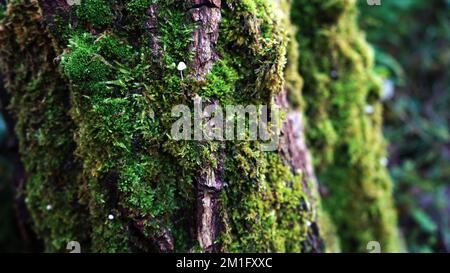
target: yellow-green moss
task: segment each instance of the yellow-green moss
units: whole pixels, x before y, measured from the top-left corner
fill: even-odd
[[[378,100],[380,91],[379,83],[373,69],[372,56],[364,37],[357,27],[355,1],[351,0],[342,1],[334,0],[323,1],[295,0],[292,17],[299,30],[297,37],[300,47],[299,71],[304,79],[303,97],[306,104],[308,146],[312,148],[319,177],[327,192],[323,199],[325,208],[336,225],[338,234],[344,251],[352,251],[365,252],[369,241],[379,241],[384,252],[399,251],[399,236],[396,225],[396,217],[392,201],[392,185],[386,169],[381,163],[386,154],[386,145],[382,135],[381,104]]]

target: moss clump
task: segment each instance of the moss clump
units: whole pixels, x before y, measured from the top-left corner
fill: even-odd
[[[98,84],[107,80],[108,76],[111,72],[111,70],[103,56],[99,55],[99,46],[95,46],[91,43],[93,39],[88,33],[80,37],[78,36],[71,39],[69,47],[73,49],[70,55],[63,56],[62,63],[64,68],[64,72],[73,82],[79,82],[84,85],[89,83]],[[86,89],[92,88],[95,86],[86,86]]]
[[[226,175],[231,187],[223,197],[227,207],[228,231],[224,240],[225,250],[233,252],[299,252],[304,251],[302,243],[306,238],[309,226],[314,220],[307,207],[308,199],[304,192],[301,181],[302,177],[293,175],[289,169],[282,163],[276,154],[268,154],[255,152],[249,145],[243,143],[234,148],[227,163]]]
[[[156,1],[152,0],[132,0],[126,2],[125,7],[126,11],[129,13],[130,17],[131,17],[129,21],[133,26],[138,27],[138,28],[143,26],[145,21],[149,18],[148,17],[147,11],[152,4],[155,4]]]
[[[230,103],[226,103],[233,100],[233,97],[236,93],[235,87],[236,83],[239,79],[239,76],[236,70],[231,66],[227,60],[218,60],[214,65],[211,72],[207,75],[206,82],[207,84],[201,87],[201,90],[199,91],[199,95],[204,98],[210,98],[217,99],[225,105]]]
[[[81,6],[77,7],[76,12],[77,18],[87,23],[92,25],[94,27],[101,27],[109,25],[113,23],[115,18],[114,14],[112,10],[110,2],[114,2],[116,1],[98,0],[81,0]]]
[[[380,163],[385,155],[385,142],[382,135],[381,116],[382,107],[378,100],[380,91],[379,82],[373,70],[372,55],[356,23],[355,1],[308,1],[294,0],[293,19],[299,30],[297,37],[300,47],[300,55],[299,70],[304,79],[305,84],[303,94],[305,102],[308,125],[307,135],[310,147],[312,147],[320,180],[326,188],[328,193],[324,195],[324,206],[337,227],[337,233],[340,237],[343,250],[365,252],[369,241],[379,241],[386,252],[399,251],[399,237],[396,225],[396,217],[392,202],[392,186],[386,168]]]
[[[75,32],[71,38],[68,50],[64,55],[61,63],[64,73],[72,81],[72,116],[79,127],[76,139],[78,145],[77,154],[83,159],[84,171],[87,182],[91,219],[95,228],[92,234],[92,250],[113,252],[141,250],[150,251],[160,251],[156,242],[166,233],[170,233],[173,238],[174,250],[187,251],[190,247],[191,242],[187,241],[189,229],[187,223],[192,222],[190,216],[186,217],[184,210],[194,210],[193,176],[198,165],[187,164],[191,157],[195,163],[201,159],[193,157],[199,153],[181,153],[181,150],[189,148],[196,149],[196,145],[182,145],[171,143],[167,136],[174,118],[166,111],[183,100],[180,96],[181,78],[175,68],[171,68],[166,64],[174,60],[181,60],[181,56],[186,56],[189,34],[191,30],[182,11],[182,7],[177,4],[161,4],[160,8],[167,11],[160,26],[160,43],[165,49],[163,60],[166,65],[162,67],[160,62],[154,62],[152,50],[148,46],[148,37],[144,35],[137,46],[129,40],[125,29],[129,26],[134,28],[139,25],[133,16],[126,19],[127,25],[122,29],[104,31],[95,35],[86,33],[79,35]],[[154,111],[158,119],[151,118]],[[143,24],[140,31],[145,31]],[[110,214],[114,219],[110,220]]]
[[[97,38],[96,45],[99,52],[102,57],[103,55],[105,59],[109,61],[118,60],[122,63],[126,64],[131,61],[137,56],[133,55],[136,54],[132,46],[129,45],[126,40],[121,39],[109,33],[105,33],[105,34]]]
[[[271,104],[272,96],[282,88],[285,46],[283,33],[277,30],[277,21],[266,1],[252,1],[252,5],[234,3],[237,12],[227,8],[223,10],[223,34],[217,47],[220,58],[206,77],[205,81],[200,83],[188,78],[182,80],[173,63],[189,62],[191,55],[188,49],[194,27],[188,23],[180,5],[156,2],[160,19],[158,31],[160,47],[164,49],[162,58],[155,59],[144,38],[139,47],[133,47],[131,56],[137,56],[124,63],[121,56],[106,55],[102,40],[95,37],[86,39],[74,36],[62,63],[65,73],[73,81],[73,117],[80,127],[77,139],[78,151],[83,160],[91,194],[91,217],[95,227],[105,222],[107,211],[112,211],[117,222],[94,230],[93,238],[94,250],[109,249],[114,250],[142,248],[142,241],[138,246],[131,240],[137,221],[145,238],[160,237],[163,230],[170,230],[174,238],[176,251],[196,250],[196,243],[188,238],[193,216],[186,216],[186,210],[194,211],[196,180],[201,170],[209,167],[216,168],[219,163],[214,156],[224,151],[226,160],[224,180],[230,185],[221,195],[221,210],[223,233],[216,243],[222,251],[301,251],[306,249],[304,242],[314,215],[313,208],[304,206],[308,201],[301,183],[302,177],[291,172],[276,152],[264,153],[259,151],[258,143],[249,141],[228,143],[208,142],[174,141],[167,137],[174,119],[167,110],[180,103],[192,105],[192,97],[198,94],[206,100],[218,99],[221,105],[244,103]],[[111,173],[115,174],[114,186],[103,186]],[[90,75],[90,66],[98,66],[97,70],[110,72]],[[107,241],[108,237],[126,232],[126,236]],[[148,120],[150,106],[158,119]],[[115,32],[113,37],[126,37],[125,33]],[[107,201],[116,195],[116,201]],[[130,23],[133,28],[140,24]],[[242,22],[248,27],[240,28]]]

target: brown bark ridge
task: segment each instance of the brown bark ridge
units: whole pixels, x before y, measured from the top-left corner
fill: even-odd
[[[286,120],[283,124],[281,131],[282,137],[280,140],[279,150],[288,164],[290,165],[293,173],[303,175],[302,181],[305,188],[308,188],[308,181],[313,184],[314,188],[318,188],[318,182],[314,172],[311,155],[307,147],[304,135],[303,114],[299,109],[291,109],[287,100],[287,95],[285,89],[275,97],[275,104],[282,109],[287,110]],[[309,194],[311,199],[315,198],[314,194],[310,190]]]
[[[217,44],[219,35],[219,25],[221,18],[221,0],[189,0],[190,7],[189,12],[190,18],[197,26],[192,35],[193,40],[188,49],[195,54],[190,64],[191,70],[190,77],[198,81],[202,81],[211,69],[214,63],[218,58],[215,48]],[[205,166],[200,172],[197,177],[197,239],[202,250],[206,252],[212,252],[216,251],[215,242],[219,234],[220,217],[218,212],[219,208],[219,193],[223,188],[224,182],[222,181],[223,173],[223,164],[224,154],[219,151],[215,156],[218,160],[217,166]]]
[[[198,80],[204,80],[205,75],[210,71],[214,63],[219,57],[214,49],[217,44],[219,33],[219,25],[221,18],[221,14],[220,10],[221,6],[221,0],[188,0],[191,7],[189,11],[191,20],[197,24],[197,27],[192,34],[193,41],[190,46],[190,51],[194,53],[193,59],[191,62],[191,76]]]
[[[147,9],[146,13],[148,17],[148,19],[145,23],[145,28],[148,30],[149,34],[150,43],[153,55],[155,58],[159,59],[160,55],[160,47],[158,41],[157,28],[158,24],[158,20],[157,5],[153,4]]]

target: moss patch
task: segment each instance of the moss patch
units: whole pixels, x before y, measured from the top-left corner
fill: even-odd
[[[356,22],[356,15],[355,1],[303,1],[295,1],[292,16],[299,31],[297,36],[300,48],[299,70],[305,82],[303,93],[306,106],[308,142],[313,151],[320,180],[326,187],[328,192],[324,197],[324,206],[337,226],[337,232],[340,236],[343,250],[365,252],[369,241],[380,241],[383,252],[399,251],[399,237],[396,225],[396,217],[392,201],[392,185],[386,169],[381,163],[386,154],[386,146],[382,133],[382,107],[378,99],[380,91],[379,81],[374,72],[372,54]]]

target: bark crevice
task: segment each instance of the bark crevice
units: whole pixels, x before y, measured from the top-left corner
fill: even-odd
[[[192,34],[193,40],[189,47],[189,51],[194,54],[193,58],[190,63],[190,77],[199,81],[205,80],[206,75],[210,72],[215,62],[218,58],[216,48],[219,36],[219,25],[221,18],[221,0],[192,0],[188,3],[192,5],[189,11],[190,19],[197,25]],[[219,196],[224,184],[222,180],[224,175],[223,166],[224,154],[220,153],[215,155],[218,162],[216,167],[210,166],[204,166],[197,178],[197,239],[203,252],[216,252],[215,242],[218,237],[219,233],[220,218],[219,213]]]

